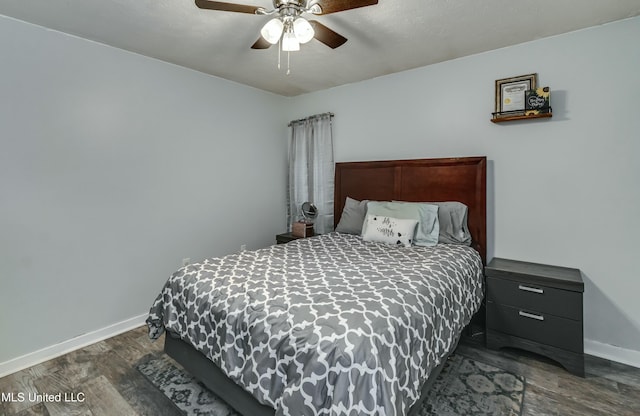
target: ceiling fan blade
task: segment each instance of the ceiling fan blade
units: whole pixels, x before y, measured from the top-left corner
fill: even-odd
[[[317,40],[334,49],[344,44],[348,39],[332,30],[320,23],[314,20],[309,20],[309,22],[312,26],[314,30],[315,34],[314,36]]]
[[[261,36],[260,37],[251,47],[253,49],[267,49],[273,45]]]
[[[321,0],[316,3],[322,8],[322,15],[363,7],[374,5],[378,4],[378,0]]]
[[[195,0],[195,3],[198,8],[202,9],[217,10],[222,11],[237,12],[244,13],[255,14],[259,7],[253,6],[230,3],[206,0]]]

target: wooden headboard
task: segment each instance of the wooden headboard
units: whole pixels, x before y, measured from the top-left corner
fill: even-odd
[[[359,200],[367,199],[372,200],[428,201],[432,202],[447,201],[459,201],[468,206],[468,226],[473,240],[472,245],[480,254],[486,265],[486,157],[464,157],[458,158],[424,159],[336,163],[335,172],[334,226],[339,222],[344,205],[347,196]]]

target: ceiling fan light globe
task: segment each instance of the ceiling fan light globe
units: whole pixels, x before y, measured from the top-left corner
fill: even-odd
[[[282,50],[286,52],[295,51],[299,51],[300,49],[300,43],[296,37],[295,33],[291,32],[285,32],[285,33],[282,40]]]
[[[322,14],[322,9],[320,5],[318,4],[314,4],[310,7],[309,7],[307,11],[310,13],[318,15]]]
[[[303,44],[308,42],[313,38],[315,34],[314,30],[312,26],[306,19],[302,18],[297,18],[293,23],[293,27],[295,35],[298,41]]]
[[[261,34],[263,38],[272,44],[276,44],[279,40],[282,34],[284,27],[283,22],[278,18],[274,18],[265,24],[261,30]]]

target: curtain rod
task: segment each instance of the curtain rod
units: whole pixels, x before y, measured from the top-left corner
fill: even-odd
[[[308,120],[312,120],[312,119],[321,117],[325,115],[329,115],[330,118],[334,118],[334,114],[330,112],[328,112],[326,113],[318,114],[310,116],[309,117],[291,121],[288,125],[288,127],[291,127],[293,124],[306,121]]]

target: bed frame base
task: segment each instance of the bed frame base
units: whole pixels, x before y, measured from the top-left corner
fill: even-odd
[[[242,415],[261,416],[274,416],[275,412],[273,408],[261,404],[249,393],[229,379],[217,366],[204,355],[188,344],[180,339],[167,334],[165,337],[165,344],[164,348],[165,352],[212,391],[225,401],[229,405]]]
[[[166,353],[200,381],[239,413],[246,416],[275,416],[275,410],[269,406],[261,404],[250,394],[230,379],[211,361],[204,355],[187,343],[166,333],[164,349]],[[420,398],[406,415],[413,416],[417,415],[423,402],[427,397],[429,392],[443,368],[449,356],[457,346],[457,341],[447,356],[440,365],[435,368],[423,387]]]

